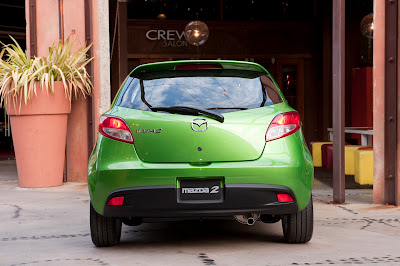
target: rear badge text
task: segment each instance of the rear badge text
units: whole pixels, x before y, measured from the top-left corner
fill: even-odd
[[[160,128],[158,129],[137,129],[136,132],[139,133],[161,133],[162,129]]]
[[[184,194],[214,194],[219,192],[219,186],[214,186],[210,188],[212,189],[207,188],[209,187],[199,188],[181,188],[181,193]]]

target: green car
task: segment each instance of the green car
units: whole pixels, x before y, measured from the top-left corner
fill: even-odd
[[[311,195],[313,179],[312,159],[305,142],[298,113],[290,107],[271,76],[261,65],[255,63],[223,60],[192,60],[188,61],[174,61],[141,65],[134,69],[126,79],[115,98],[110,110],[101,116],[97,141],[89,161],[88,184],[91,202],[90,207],[90,221],[92,241],[97,246],[112,246],[120,241],[122,223],[133,226],[146,222],[161,220],[220,218],[235,219],[242,224],[253,225],[257,220],[267,223],[282,221],[284,240],[290,243],[305,243],[311,239],[313,230],[313,208]]]

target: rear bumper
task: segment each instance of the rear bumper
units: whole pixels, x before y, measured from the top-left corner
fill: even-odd
[[[146,209],[151,209],[158,212],[160,216],[169,215],[175,210],[175,216],[188,215],[195,213],[207,213],[207,208],[202,209],[191,204],[177,204],[176,187],[179,187],[178,180],[182,178],[222,178],[226,190],[223,207],[214,202],[208,210],[208,214],[213,212],[230,215],[234,213],[257,212],[273,213],[274,209],[289,208],[288,214],[293,208],[272,200],[264,202],[259,200],[250,201],[248,197],[256,197],[259,192],[243,190],[243,194],[237,196],[234,187],[239,185],[256,187],[260,186],[287,188],[293,193],[297,208],[296,212],[300,211],[307,206],[312,191],[313,172],[312,159],[305,145],[300,130],[294,134],[267,143],[264,151],[260,158],[254,161],[232,162],[218,162],[202,165],[193,165],[189,163],[147,163],[140,160],[131,144],[115,141],[99,135],[96,146],[89,161],[88,186],[91,201],[94,208],[100,215],[121,216],[124,212],[118,213],[119,209],[126,209],[127,216],[152,214]],[[163,187],[167,190],[146,191],[145,200],[136,197],[139,204],[135,203],[135,209],[128,206],[116,207],[111,210],[106,206],[108,198],[111,194],[123,191],[130,191],[134,195],[139,195],[144,188],[153,189],[159,186]],[[146,202],[152,203],[150,207],[143,208],[139,206],[147,206]],[[248,202],[250,205],[241,205]],[[143,214],[138,212],[143,210]]]
[[[281,186],[261,185],[235,184],[228,184],[223,188],[224,196],[222,202],[208,203],[192,203],[178,202],[178,189],[174,185],[158,186],[153,186],[121,189],[112,192],[108,197],[106,202],[113,197],[120,196],[125,196],[124,203],[122,206],[105,206],[103,215],[110,217],[141,217],[143,218],[152,217],[162,218],[167,217],[191,217],[226,216],[243,214],[247,213],[270,214],[276,215],[294,213],[298,212],[298,206],[296,201],[289,203],[279,203],[277,197],[277,193],[283,193],[290,194],[294,200],[296,198],[290,189]]]

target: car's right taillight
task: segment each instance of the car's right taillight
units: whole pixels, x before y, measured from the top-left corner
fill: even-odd
[[[283,113],[276,116],[272,121],[266,133],[266,142],[284,137],[292,134],[296,132],[300,129],[300,121],[299,114],[296,112],[286,112],[288,113]]]
[[[100,119],[99,130],[101,134],[109,138],[120,141],[128,143],[133,144],[134,142],[133,136],[130,130],[125,121],[120,118],[109,116],[104,115],[100,117]]]

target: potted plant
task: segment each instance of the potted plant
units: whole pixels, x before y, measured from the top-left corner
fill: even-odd
[[[15,151],[19,181],[20,187],[46,187],[62,185],[63,179],[63,173],[65,157],[65,150],[68,115],[71,109],[71,99],[80,95],[90,95],[92,86],[90,79],[85,67],[92,59],[85,55],[92,45],[83,46],[72,53],[74,41],[68,38],[65,42],[60,41],[49,48],[49,56],[29,58],[27,52],[22,50],[16,41],[11,37],[14,44],[4,45],[0,55],[0,105],[4,104],[7,112],[10,117],[12,134]]]

